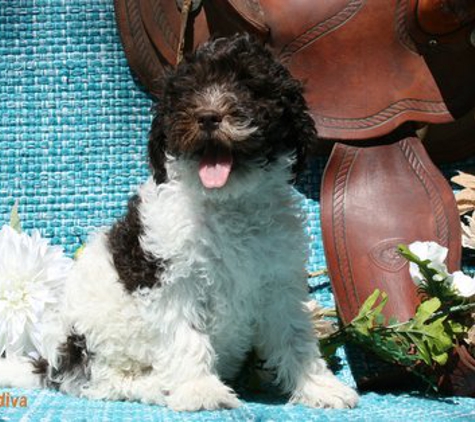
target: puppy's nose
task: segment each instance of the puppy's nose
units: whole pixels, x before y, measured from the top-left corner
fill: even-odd
[[[219,126],[222,120],[222,116],[218,113],[214,111],[202,111],[197,116],[197,120],[199,125],[202,130],[212,131],[216,130]]]

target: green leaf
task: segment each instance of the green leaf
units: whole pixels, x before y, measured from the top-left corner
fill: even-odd
[[[399,253],[405,258],[410,261],[419,260],[417,256],[411,252],[408,246],[404,244],[399,244],[397,248]]]
[[[367,298],[361,307],[359,312],[355,319],[357,319],[360,317],[365,317],[366,315],[371,309],[377,301],[380,295],[380,291],[379,289],[375,289],[373,293]]]
[[[384,325],[385,321],[385,319],[384,315],[380,313],[381,314],[377,314],[374,319],[375,324],[380,326]]]
[[[452,334],[456,336],[464,333],[468,331],[468,327],[458,322],[452,321],[453,320],[448,320],[446,321],[449,326],[450,330],[451,330]]]
[[[431,365],[432,361],[430,351],[426,344],[425,343],[423,338],[417,336],[412,333],[408,333],[408,336],[411,341],[416,348],[421,358],[427,365]]]
[[[381,293],[377,288],[365,301],[361,307],[358,314],[351,323],[352,327],[357,331],[366,336],[369,335],[369,330],[373,329],[375,324],[375,319],[381,320],[381,318],[385,318],[381,314],[381,313],[386,304],[388,299],[386,293]],[[380,298],[380,301],[377,305],[377,303]]]
[[[21,233],[22,232],[21,223],[18,210],[19,206],[18,200],[16,200],[12,209],[10,216],[10,225],[13,229],[19,233]]]
[[[425,326],[424,334],[432,343],[434,348],[434,352],[438,351],[443,352],[448,350],[454,346],[453,339],[451,335],[446,330],[444,323],[445,318],[441,318],[428,325]]]
[[[433,355],[432,357],[434,361],[443,366],[444,365],[447,363],[448,359],[448,353],[445,352],[439,355]]]
[[[430,364],[431,362],[424,353],[427,347],[429,351],[429,358],[442,365],[446,363],[448,358],[447,351],[454,347],[454,339],[451,333],[446,330],[451,327],[445,324],[446,316],[438,318],[430,323],[425,323],[431,316],[430,311],[437,310],[441,303],[433,302],[430,307],[418,312],[407,329],[407,333],[416,346],[423,357],[425,363]],[[423,347],[421,342],[424,342]]]
[[[418,324],[423,324],[440,308],[441,304],[440,300],[435,297],[421,303],[417,308],[416,313],[414,317],[414,321]]]
[[[375,316],[380,315],[383,310],[388,300],[388,297],[386,293],[382,291],[381,296],[381,300],[379,304],[371,311]]]

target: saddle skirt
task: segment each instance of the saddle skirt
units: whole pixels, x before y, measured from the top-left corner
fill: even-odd
[[[244,31],[252,33],[270,45],[295,77],[303,81],[307,100],[321,138],[332,140],[362,140],[384,136],[406,122],[444,123],[452,121],[468,112],[475,104],[475,0],[332,0],[315,2],[311,0],[193,0],[185,34],[185,54],[214,35],[225,36]],[[152,94],[159,95],[157,80],[166,65],[175,65],[182,21],[180,6],[183,0],[116,0],[116,13],[119,30],[129,63],[139,79]]]

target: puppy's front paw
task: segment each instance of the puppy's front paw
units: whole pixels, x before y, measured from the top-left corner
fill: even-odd
[[[356,406],[359,399],[357,393],[351,388],[342,383],[333,374],[329,373],[320,375],[311,375],[302,387],[295,391],[291,399],[291,403],[297,403],[316,408],[336,408],[340,409],[347,408],[352,408]]]
[[[240,406],[240,402],[232,389],[223,384],[216,376],[208,376],[187,382],[175,389],[167,399],[167,405],[174,410],[182,411],[213,410],[227,408],[235,408]]]

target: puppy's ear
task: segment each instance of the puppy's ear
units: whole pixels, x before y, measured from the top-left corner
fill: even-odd
[[[158,105],[153,108],[154,115],[149,135],[148,148],[149,161],[155,182],[158,184],[162,183],[166,181],[167,175],[165,166],[166,156],[165,152],[166,148],[166,136],[164,131],[160,109]]]
[[[309,113],[308,107],[303,95],[303,87],[301,83],[292,77],[287,69],[283,65],[278,65],[279,71],[276,72],[277,76],[273,79],[276,85],[274,89],[280,94],[279,103],[283,108],[282,121],[284,126],[280,132],[284,137],[283,142],[286,148],[296,152],[296,162],[294,170],[297,173],[304,169],[308,153],[312,145],[316,143],[318,138],[317,133],[313,119]]]
[[[310,115],[305,101],[300,93],[300,98],[296,101],[292,102],[287,109],[290,116],[289,123],[290,129],[287,133],[288,135],[286,140],[284,141],[289,149],[294,149],[296,153],[296,162],[294,168],[295,173],[299,173],[304,170],[307,159],[308,153],[311,148],[311,146],[317,142],[317,133],[313,119]]]
[[[288,70],[271,51],[258,41],[248,36],[236,38],[239,52],[238,57],[239,63],[248,65],[246,69],[252,80],[254,90],[258,92],[269,100],[269,104],[273,111],[275,118],[272,123],[272,130],[271,137],[287,150],[295,150],[297,160],[294,169],[296,173],[304,169],[308,151],[311,145],[317,141],[317,135],[314,122],[309,113],[308,107],[303,95],[303,86],[299,81],[292,77]]]

